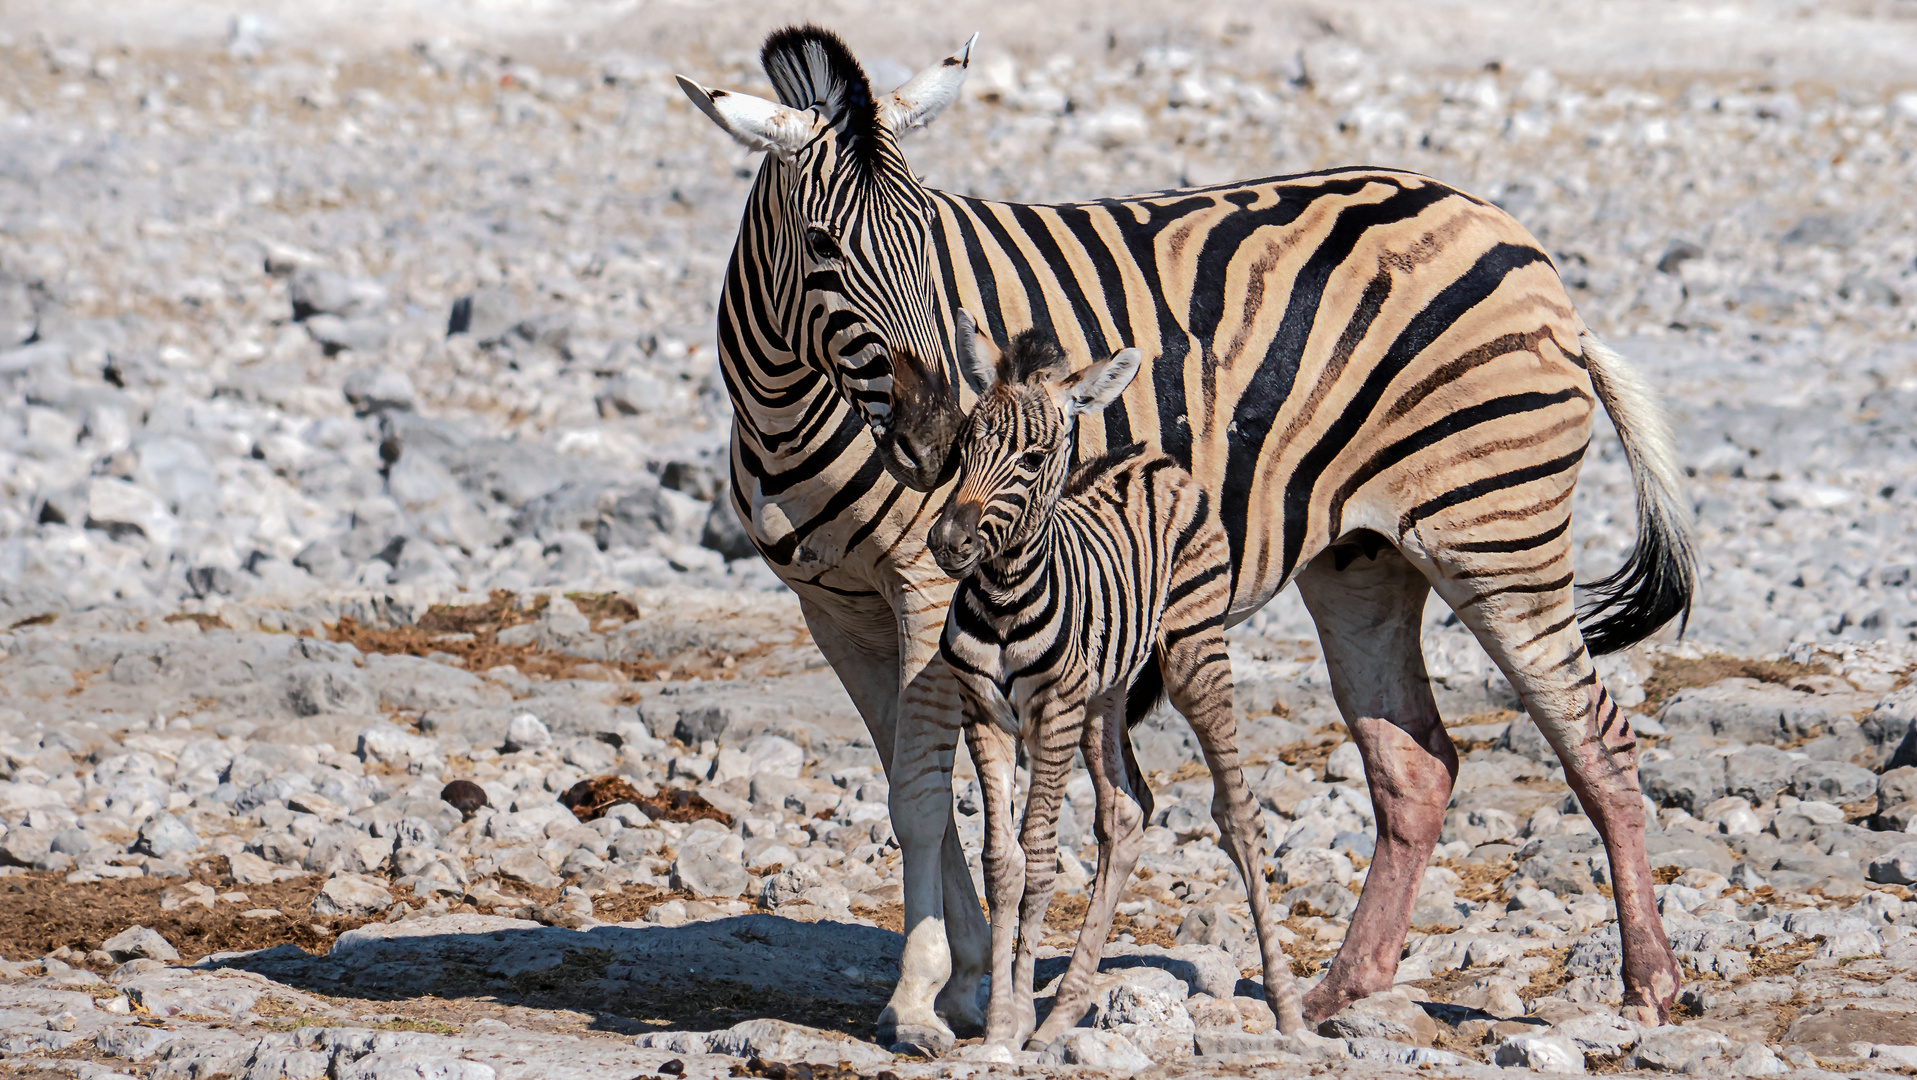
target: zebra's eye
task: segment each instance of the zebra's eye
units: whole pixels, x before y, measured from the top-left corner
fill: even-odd
[[[806,228],[805,237],[807,246],[815,258],[822,260],[836,260],[842,258],[842,252],[837,242],[831,234],[822,228],[814,226]]]
[[[1032,472],[1037,472],[1041,470],[1045,462],[1047,456],[1043,451],[1031,450],[1022,454],[1019,459],[1019,467],[1025,471]]]

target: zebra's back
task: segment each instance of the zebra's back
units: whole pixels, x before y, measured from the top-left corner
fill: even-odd
[[[1568,490],[1589,431],[1593,398],[1578,339],[1583,328],[1546,254],[1520,225],[1496,207],[1417,174],[1383,169],[1349,169],[1084,203],[1026,206],[941,196],[946,288],[999,339],[1027,325],[1050,331],[1069,353],[1102,355],[1123,344],[1140,347],[1152,366],[1116,404],[1081,426],[1079,451],[1086,459],[1135,440],[1161,447],[1213,494],[1235,568],[1233,611],[1241,615],[1266,601],[1312,556],[1354,529],[1371,529],[1398,541],[1420,526],[1435,539],[1410,537],[1413,547],[1442,542],[1447,527],[1472,516],[1474,494],[1530,484],[1522,499],[1551,499]],[[1497,524],[1479,522],[1475,535],[1499,539]]]

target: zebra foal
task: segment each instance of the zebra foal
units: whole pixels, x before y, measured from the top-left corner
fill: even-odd
[[[1113,403],[1137,374],[1143,355],[1133,347],[1074,371],[1054,341],[1034,329],[1015,336],[1003,352],[974,337],[971,319],[957,315],[959,368],[980,396],[958,437],[958,482],[928,538],[939,566],[960,582],[949,609],[940,649],[960,685],[968,743],[985,797],[984,867],[990,912],[991,995],[986,1017],[987,1042],[1041,1047],[1077,1024],[1089,1005],[1091,984],[1120,894],[1138,858],[1152,799],[1128,750],[1127,705],[1148,704],[1162,690],[1193,727],[1215,782],[1213,815],[1221,830],[1220,844],[1244,877],[1259,940],[1268,1002],[1286,1035],[1305,1033],[1300,995],[1280,947],[1262,875],[1265,843],[1261,820],[1239,765],[1233,710],[1233,677],[1222,633],[1231,590],[1230,548],[1204,489],[1170,457],[1133,442],[1073,468],[1076,419]],[[1095,789],[1099,863],[1079,941],[1045,1024],[1034,1032],[1034,951],[1053,892],[1057,863],[1056,821],[1074,749],[1082,750]],[[1022,824],[1013,822],[1013,773],[1019,740],[1029,751],[1030,783]]]

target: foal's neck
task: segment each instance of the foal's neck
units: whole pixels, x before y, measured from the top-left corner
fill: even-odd
[[[975,576],[981,590],[994,607],[1008,612],[1021,606],[1044,581],[1054,568],[1053,555],[1060,541],[1062,530],[1058,507],[1055,503],[1033,534],[1021,542],[1010,546],[991,559],[982,562]]]

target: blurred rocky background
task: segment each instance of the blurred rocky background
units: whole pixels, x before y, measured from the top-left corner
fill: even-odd
[[[1547,748],[1470,636],[1433,606],[1426,659],[1465,765],[1397,991],[1329,1023],[1352,1068],[1633,1067],[1749,1075],[1917,1068],[1906,905],[1917,877],[1917,698],[1917,74],[1917,8],[1905,0],[1805,3],[978,4],[582,2],[0,1],[0,925],[0,1055],[55,1075],[550,1076],[617,1069],[707,1076],[803,1060],[932,1076],[863,1042],[896,972],[899,872],[878,757],[786,595],[746,545],[726,501],[728,402],[714,362],[715,293],[756,163],[686,105],[670,75],[769,94],[755,51],[768,28],[806,17],[844,32],[878,84],[892,84],[982,30],[965,97],[905,149],[930,184],[985,197],[1057,201],[1357,163],[1420,169],[1510,209],[1553,255],[1584,318],[1666,395],[1698,520],[1703,579],[1688,629],[1602,666],[1641,734],[1661,906],[1690,981],[1678,1027],[1654,1032],[1620,1021],[1608,869]],[[1126,898],[1091,1028],[1011,1069],[1290,1066],[1242,973],[1253,967],[1241,887],[1209,843],[1209,789],[1181,720],[1162,713],[1134,733],[1160,796],[1142,875]],[[1376,827],[1355,750],[1342,740],[1308,618],[1285,596],[1233,633],[1241,730],[1272,843],[1295,967],[1314,977],[1347,928]],[[1615,440],[1601,421],[1575,505],[1581,577],[1614,570],[1632,543],[1631,486]],[[1073,785],[1049,957],[1065,946],[1094,852],[1088,782]],[[963,760],[958,819],[976,868],[981,822]]]

